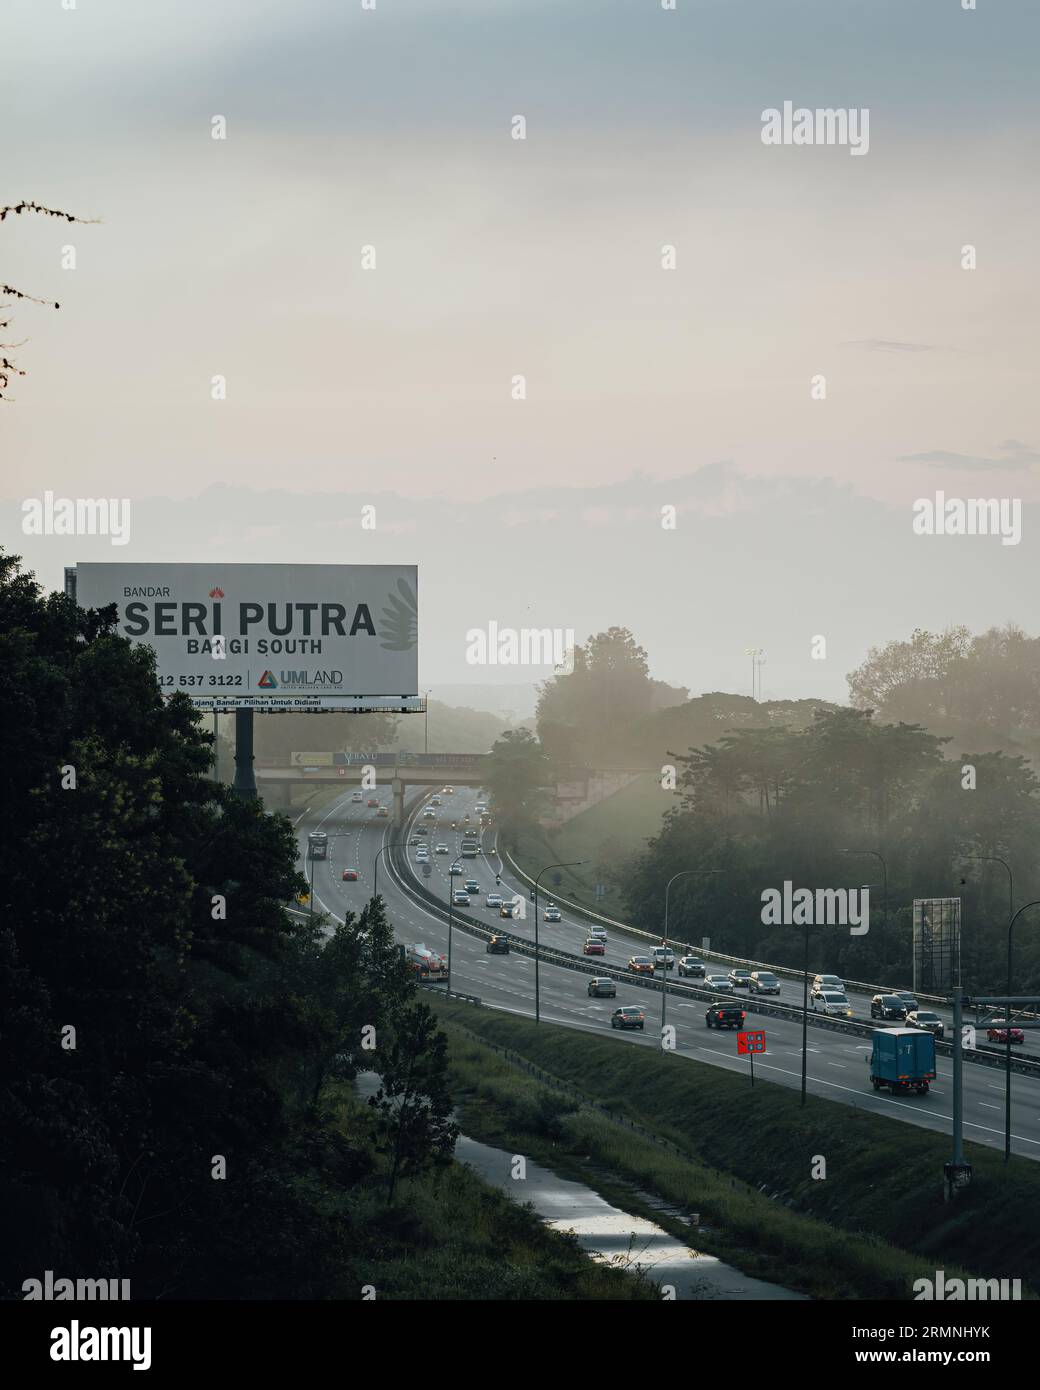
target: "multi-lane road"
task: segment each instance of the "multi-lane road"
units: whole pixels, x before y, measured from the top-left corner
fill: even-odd
[[[431,876],[420,878],[414,847],[407,849],[409,870],[401,875],[390,862],[398,856],[379,853],[390,844],[391,822],[366,805],[369,796],[393,811],[389,786],[354,802],[349,791],[325,809],[303,812],[295,821],[304,873],[311,873],[306,858],[307,832],[320,827],[329,835],[328,859],[313,861],[315,907],[342,921],[346,911],[360,912],[372,893],[375,858],[379,857],[378,886],[400,942],[422,942],[445,954],[448,948],[448,923],[411,892],[420,883],[447,903],[452,888],[471,876],[482,886],[464,915],[533,941],[533,919],[505,921],[483,905],[487,893],[497,891],[510,896],[529,891],[513,877],[495,853],[493,831],[483,833],[484,854],[463,861],[463,877],[452,879],[448,870],[460,851],[466,813],[475,826],[477,793],[461,786],[444,798],[436,822],[428,822]],[[808,1089],[813,1094],[950,1134],[952,1109],[952,1061],[940,1056],[936,1080],[928,1097],[896,1097],[874,1092],[868,1081],[868,1040],[814,1026],[810,1017],[807,1069]],[[611,1037],[620,1045],[659,1047],[660,993],[618,981],[616,1000],[588,998],[588,974],[543,962],[539,966],[540,1015],[546,1021]],[[486,1005],[534,1017],[535,960],[516,951],[504,956],[488,954],[483,940],[459,930],[452,933],[452,990],[477,995]],[[705,1000],[679,998],[672,992],[667,1000],[667,1022],[676,1028],[676,1055],[746,1075],[747,1059],[737,1057],[735,1035],[705,1028]],[[1000,1070],[967,1062],[964,1068],[964,1138],[1002,1149],[1004,1140],[1004,1076]],[[801,1083],[801,1020],[762,1016],[751,1025],[766,1028],[767,1052],[755,1059],[756,1076],[797,1088]],[[1040,1158],[1040,1079],[1013,1076],[1012,1150],[1025,1157]],[[539,922],[539,943],[579,955],[589,924],[565,907],[561,923]],[[645,954],[650,943],[610,929],[606,956],[588,960],[623,968],[631,954]],[[612,1031],[608,1025],[611,1011],[624,1004],[639,1004],[647,1013],[646,1033]],[[780,1002],[801,1006],[801,986],[784,980]],[[856,1018],[869,1021],[869,997],[850,995]],[[343,868],[358,869],[358,882],[342,881]],[[436,843],[448,844],[448,855],[434,854]],[[414,817],[410,819],[405,843],[412,838]]]

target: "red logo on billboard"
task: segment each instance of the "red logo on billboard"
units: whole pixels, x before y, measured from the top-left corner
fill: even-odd
[[[764,1029],[752,1031],[738,1032],[737,1037],[738,1054],[742,1055],[765,1052],[766,1048],[766,1037]]]
[[[213,599],[222,599],[225,595],[223,590],[219,587],[215,587],[209,591],[209,597]]]
[[[258,687],[266,689],[277,689],[277,682],[270,670],[265,670],[258,682]]]

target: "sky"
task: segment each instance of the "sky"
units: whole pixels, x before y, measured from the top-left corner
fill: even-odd
[[[845,697],[845,676],[875,644],[950,623],[1035,625],[1038,417],[1036,260],[1040,7],[1028,0],[784,0],[518,0],[220,0],[6,1],[0,21],[4,129],[17,132],[0,168],[0,205],[28,199],[99,221],[88,226],[12,214],[0,226],[0,280],[63,307],[17,302],[6,334],[24,371],[0,409],[0,545],[21,554],[51,588],[76,559],[419,563],[421,681],[517,683],[517,669],[473,669],[464,659],[468,628],[529,624],[587,633],[627,624],[649,651],[653,675],[694,690],[750,690],[747,647],[765,650],[764,695]],[[57,496],[130,498],[134,525],[125,548],[98,537],[24,536],[21,505],[49,490]],[[948,497],[1021,499],[1022,539],[915,534],[913,503],[940,490]],[[763,112],[784,105],[869,111],[869,147],[763,144]],[[376,506],[376,529],[361,529],[363,506]]]

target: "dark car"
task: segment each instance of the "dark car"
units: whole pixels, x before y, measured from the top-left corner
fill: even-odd
[[[908,1012],[906,1020],[908,1025],[932,1032],[934,1036],[940,1039],[944,1038],[945,1026],[939,1015],[932,1010],[919,1010]]]
[[[907,991],[895,991],[896,996],[904,1003],[907,1013],[916,1011],[919,1007],[917,999],[913,992]]]
[[[1004,1020],[996,1020],[987,1028],[987,1039],[991,1042],[1001,1043],[1006,1045],[1008,1041],[1008,1028]],[[1012,1044],[1016,1043],[1024,1044],[1024,1031],[1018,1027],[1010,1026],[1010,1040]]]
[[[603,978],[595,978],[589,981],[587,993],[591,997],[616,998],[616,984],[613,979]]]
[[[705,963],[692,955],[683,955],[678,962],[678,972],[680,976],[702,978],[705,974]]]
[[[754,971],[750,977],[749,989],[751,993],[774,995],[779,995],[781,991],[780,982],[773,973],[766,971]]]
[[[746,1016],[745,1011],[734,1005],[714,1005],[707,1010],[705,1016],[706,1026],[710,1028],[738,1028],[742,1026]]]
[[[496,954],[510,954],[510,943],[505,939],[497,936],[493,936],[488,939],[486,950],[487,953]]]
[[[729,979],[732,985],[736,988],[748,988],[751,980],[751,972],[745,969],[739,968],[735,968],[729,972]]]
[[[908,1011],[907,1004],[898,994],[877,994],[871,999],[870,1012],[871,1018],[898,1021],[904,1020]]]
[[[624,1006],[611,1013],[611,1028],[637,1028],[645,1031],[645,1012],[640,1006]]]

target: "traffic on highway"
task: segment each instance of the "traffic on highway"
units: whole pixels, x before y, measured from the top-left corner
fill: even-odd
[[[314,828],[329,835],[329,861],[315,868],[315,905],[336,920],[347,910],[359,913],[372,892],[378,859],[378,889],[387,901],[401,942],[424,942],[447,956],[449,903],[452,910],[451,989],[480,998],[484,1005],[534,1017],[535,1007],[533,904],[530,885],[498,851],[495,824],[488,824],[487,803],[481,788],[458,786],[414,798],[395,855],[393,833],[378,812],[391,806],[389,788],[379,789],[361,805],[348,793],[321,812],[306,811],[296,820],[301,849]],[[801,1084],[803,984],[751,963],[738,967],[713,964],[711,953],[673,940],[668,947],[652,946],[621,926],[607,927],[582,910],[558,902],[542,886],[538,904],[540,1018],[572,1028],[621,1033],[633,1044],[660,1048],[661,980],[668,977],[667,1023],[675,1029],[675,1052],[729,1071],[743,1071],[746,1064],[713,1028],[706,991],[740,1001],[741,1009],[767,1031],[767,1051],[755,1063],[765,1078],[796,1088]],[[898,1120],[943,1132],[952,1121],[951,1061],[940,1054],[923,1104],[912,1088],[904,1095],[871,1088],[871,1037],[824,1027],[825,1021],[914,1027],[938,1039],[953,1026],[948,1009],[918,1007],[909,991],[865,993],[830,975],[810,978],[807,1084],[811,1092],[851,1106],[880,1110]],[[1003,1145],[1003,1080],[999,1069],[969,1064],[964,1077],[964,1125],[971,1139],[999,1148]],[[1040,1157],[1040,1077],[1016,1076],[1012,1115],[1012,1151],[1030,1158]],[[525,943],[530,950],[488,951],[487,934]],[[787,1006],[799,1016],[777,1017],[754,1012],[773,1003]],[[605,984],[593,990],[595,971],[610,967],[611,994]],[[554,949],[584,964],[584,971],[552,959]],[[634,1010],[635,1026],[616,1020],[618,1009]],[[458,928],[464,921],[484,929],[476,937]],[[1030,1044],[1021,1042],[1017,1053],[1030,1057]],[[421,890],[439,899],[435,907]]]

